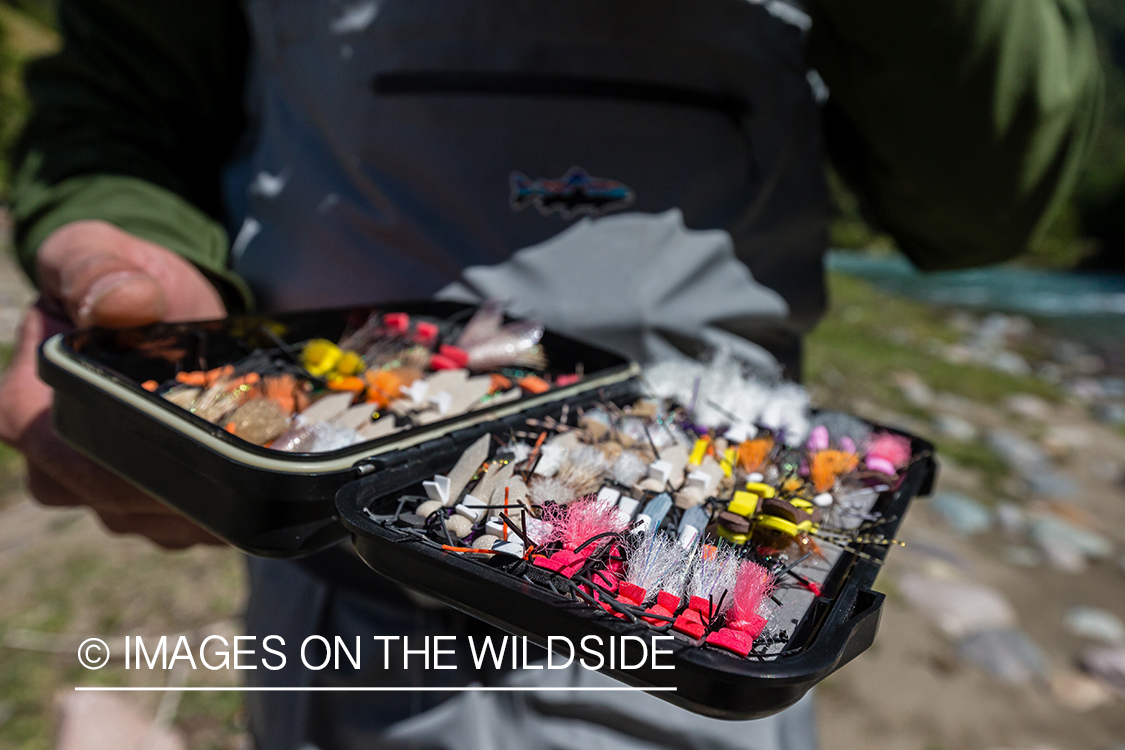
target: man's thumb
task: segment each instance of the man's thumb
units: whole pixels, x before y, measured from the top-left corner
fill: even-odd
[[[163,319],[167,309],[167,302],[162,289],[152,276],[129,260],[115,254],[92,251],[72,254],[56,271],[57,277],[43,287],[53,287],[49,292],[65,310],[72,321],[79,326],[123,327],[148,324]]]
[[[92,279],[86,288],[82,290],[71,313],[72,319],[80,326],[126,327],[147,324],[161,320],[167,312],[167,302],[161,288],[156,280],[143,271],[130,267],[118,260],[115,264],[122,267],[110,269]]]
[[[37,257],[37,278],[43,296],[61,307],[77,326],[127,327],[165,320],[176,321],[214,319],[226,313],[217,289],[190,262],[166,249],[104,222],[94,221],[74,221],[52,232],[40,246]]]
[[[107,224],[99,222],[75,222],[55,231],[41,245],[37,259],[38,281],[43,295],[63,308],[70,320],[79,326],[124,327],[158,322],[168,313],[168,299],[145,257],[160,250],[144,248],[142,242]]]

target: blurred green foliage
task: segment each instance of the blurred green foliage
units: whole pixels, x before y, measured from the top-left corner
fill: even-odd
[[[1107,81],[1106,108],[1101,130],[1074,199],[1078,216],[1078,230],[1095,244],[1096,254],[1087,262],[1087,266],[1125,270],[1125,4],[1118,0],[1086,0],[1098,35],[1099,46]]]
[[[1107,90],[1105,116],[1099,136],[1096,141],[1079,190],[1078,200],[1081,204],[1120,191],[1125,185],[1125,4],[1118,0],[1086,0],[1097,33],[1101,56],[1107,79]]]
[[[894,240],[888,235],[876,232],[865,220],[858,197],[850,190],[835,169],[829,167],[827,174],[829,190],[833,206],[833,213],[830,229],[829,243],[831,247],[841,249],[870,250],[884,249],[893,250],[895,246]]]
[[[1050,268],[1073,268],[1080,265],[1125,270],[1125,3],[1121,0],[1086,0],[1095,31],[1106,76],[1106,103],[1103,121],[1073,195],[1054,218],[1050,226],[1022,260],[1033,265]],[[835,174],[830,174],[830,186],[835,208],[830,238],[833,247],[844,249],[892,249],[894,240],[869,226],[862,215],[858,201]]]
[[[0,201],[6,200],[9,182],[9,167],[7,154],[27,114],[28,106],[21,80],[22,67],[31,58],[48,53],[58,47],[58,38],[53,29],[53,3],[48,0],[0,0]]]

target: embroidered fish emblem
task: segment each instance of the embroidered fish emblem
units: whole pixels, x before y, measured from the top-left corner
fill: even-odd
[[[510,203],[514,211],[520,211],[533,204],[543,216],[557,212],[565,219],[570,219],[582,214],[598,215],[631,205],[635,198],[634,190],[619,181],[591,176],[581,167],[571,167],[562,178],[556,179],[539,178],[534,181],[520,171],[513,171],[510,176]]]

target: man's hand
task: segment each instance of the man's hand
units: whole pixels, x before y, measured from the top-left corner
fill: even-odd
[[[43,504],[53,506],[87,505],[96,511],[107,528],[114,532],[142,534],[165,548],[183,548],[200,542],[218,543],[208,532],[63,444],[51,431],[49,413],[53,393],[36,375],[37,346],[49,336],[77,325],[123,327],[162,321],[213,319],[226,315],[219,293],[192,264],[172,252],[100,221],[77,221],[55,230],[39,248],[37,272],[42,297],[26,314],[13,359],[0,387],[0,439],[21,451],[26,457],[29,490]]]

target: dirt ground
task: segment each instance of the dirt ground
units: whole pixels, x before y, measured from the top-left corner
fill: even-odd
[[[235,634],[240,630],[238,619],[246,592],[241,556],[227,549],[201,548],[166,554],[146,541],[109,536],[87,510],[45,510],[19,493],[6,498],[0,514],[0,684],[0,748],[51,748],[57,719],[56,702],[77,684],[152,685],[152,672],[126,671],[120,659],[95,673],[79,668],[75,656],[78,644],[86,636],[187,634],[194,643],[200,634]],[[245,748],[240,697],[235,693],[185,695],[167,720],[183,732],[190,748]],[[156,716],[159,694],[131,694],[122,699],[135,705],[145,717]],[[189,684],[232,684],[230,672],[192,672]]]
[[[930,500],[918,499],[898,534],[907,546],[893,549],[875,587],[887,595],[878,636],[872,649],[826,680],[820,688],[818,712],[823,750],[872,750],[908,748],[931,750],[1049,749],[1102,750],[1125,748],[1125,701],[1103,694],[1100,706],[1083,705],[1082,696],[1099,688],[1077,669],[1077,653],[1090,642],[1070,634],[1063,624],[1066,609],[1080,605],[1099,607],[1125,619],[1125,570],[1119,561],[1125,541],[1125,494],[1119,468],[1125,464],[1125,439],[1119,429],[1094,422],[1084,408],[1066,402],[1043,405],[1046,411],[1033,419],[1017,415],[999,404],[948,397],[935,399],[980,430],[1004,428],[1049,442],[1048,434],[1081,435],[1081,447],[1060,450],[1061,469],[1078,484],[1079,492],[1065,501],[1028,500],[1018,482],[1006,476],[999,499],[1017,503],[1030,510],[1058,514],[1099,531],[1117,543],[1115,557],[1093,562],[1084,573],[1063,572],[1047,566],[1019,567],[1004,558],[1004,549],[1026,543],[996,530],[969,538],[955,533],[929,510]],[[1050,677],[1025,685],[1008,685],[959,660],[953,644],[924,616],[910,607],[896,586],[906,572],[984,584],[1001,593],[1015,607],[1020,627],[1049,658]],[[988,498],[984,472],[944,460],[936,490]],[[856,413],[887,424],[905,424],[924,435],[934,431],[927,423],[882,409],[862,399],[852,404]]]
[[[1085,711],[1067,705],[1068,680],[1084,680],[1075,667],[1075,654],[1086,643],[1067,633],[1062,624],[1064,610],[1071,605],[1097,605],[1125,618],[1125,575],[1109,561],[1095,565],[1082,576],[1050,570],[1014,568],[999,559],[998,548],[1006,542],[999,533],[969,540],[955,538],[927,514],[922,500],[905,521],[901,535],[908,547],[894,550],[876,586],[887,595],[879,632],[873,648],[826,680],[818,690],[821,743],[824,750],[897,750],[905,747],[926,750],[971,750],[1010,749],[1105,750],[1125,746],[1125,702],[1110,697],[1102,706]],[[911,609],[894,586],[906,570],[936,570],[994,586],[1015,606],[1021,626],[1047,654],[1053,671],[1051,680],[1019,686],[1005,684],[958,660],[954,646],[921,614]],[[955,553],[958,567],[911,548],[913,542]],[[1120,518],[1112,526],[1120,533],[1125,527]],[[1115,502],[1118,518],[1125,503]]]

